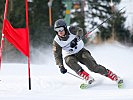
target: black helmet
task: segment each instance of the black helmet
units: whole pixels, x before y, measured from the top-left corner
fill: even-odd
[[[66,23],[63,19],[59,19],[55,22],[54,27],[54,31],[56,28],[63,27],[64,27],[65,30],[67,27]]]

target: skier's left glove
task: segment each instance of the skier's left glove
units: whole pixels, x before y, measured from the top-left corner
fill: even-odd
[[[60,72],[63,74],[65,74],[67,72],[67,68],[66,70],[63,65],[60,65],[59,68],[60,68]]]
[[[79,36],[75,37],[70,43],[70,47],[73,48],[76,46],[79,39]]]

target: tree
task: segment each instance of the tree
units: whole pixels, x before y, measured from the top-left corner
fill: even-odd
[[[32,0],[34,1],[29,4],[30,5],[29,8],[29,16],[30,24],[29,22],[30,27],[31,39],[31,44],[35,47],[40,46],[38,45],[43,45],[45,46],[51,44],[54,36],[55,34],[53,29],[53,25],[52,27],[49,27],[48,5],[48,0]],[[59,0],[55,0],[53,1],[52,10],[52,18],[53,24],[57,19],[62,17],[62,13],[61,13],[62,11],[61,6],[59,6],[61,2],[60,0],[58,1]]]
[[[0,0],[0,5],[1,3],[0,10],[0,30],[2,30],[3,18],[4,8],[5,0]]]
[[[113,37],[113,39],[117,40],[121,42],[127,41],[129,39],[130,33],[128,30],[128,29],[125,28],[124,23],[126,19],[124,16],[124,14],[125,12],[123,11],[119,13],[118,14],[119,9],[117,9],[117,5],[119,4],[121,0],[84,0],[86,4],[85,3],[86,9],[82,15],[80,10],[80,12],[75,12],[75,16],[72,20],[78,23],[79,25],[80,26],[85,27],[85,28],[87,32],[94,28],[103,22],[103,21],[111,16],[115,16],[114,17],[110,19],[110,20],[106,22],[101,26],[97,32],[98,36],[100,36],[103,41],[105,41]],[[80,23],[83,22],[84,24]],[[78,15],[80,14],[81,16]]]
[[[26,3],[22,0],[19,0],[21,1],[17,3],[13,0],[9,0],[8,5],[8,11],[7,16],[6,16],[8,20],[9,20],[13,27],[19,27],[17,26],[21,27],[25,27],[25,16],[24,18],[25,14],[25,10],[24,8],[25,6],[24,4]],[[15,48],[8,42],[7,43],[6,38],[4,42],[3,55],[3,61],[7,61],[7,60],[12,62],[13,61],[14,61],[18,60],[16,61],[22,61],[19,59],[25,57]],[[6,0],[2,0],[0,1],[2,9],[1,7],[0,10],[1,8],[0,12],[1,11],[0,13],[2,22],[1,20],[0,23],[1,21],[0,25],[2,26],[4,17],[4,13],[5,3]],[[17,7],[20,8],[19,7],[24,9],[24,10],[21,9],[17,9]]]
[[[117,40],[123,43],[131,42],[129,41],[130,39],[130,31],[129,30],[125,28],[124,21],[125,23],[126,19],[123,14],[126,12],[121,12],[123,13],[116,13],[116,17],[114,19],[114,29],[116,33]]]
[[[92,29],[101,23],[106,19],[110,17],[112,14],[112,8],[110,4],[110,0],[97,0],[99,1],[95,0],[88,0],[88,13],[85,15],[90,19],[86,21],[88,21],[88,24],[92,24],[87,26],[88,30]],[[112,36],[112,29],[113,25],[110,24],[108,20],[107,22],[106,22],[100,27],[98,32],[97,32],[100,36],[103,41],[107,40],[108,39]],[[116,4],[117,4],[121,1],[119,0],[113,2]],[[110,19],[111,22],[113,22],[113,19]]]

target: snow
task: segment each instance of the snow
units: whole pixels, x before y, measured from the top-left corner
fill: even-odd
[[[129,100],[133,100],[133,79],[132,81],[133,72],[132,74],[133,68],[133,61],[132,63],[133,55],[133,47],[126,47],[116,42],[112,44],[107,43],[99,45],[90,45],[86,48],[91,52],[93,57],[95,58],[98,63],[103,65],[110,69],[114,72],[116,73],[124,79],[125,85],[123,89],[118,89],[116,85],[116,83],[105,77],[95,73],[90,72],[86,67],[82,65],[84,69],[94,77],[96,81],[96,83],[91,87],[89,89],[83,90],[80,89],[79,86],[83,81],[67,73],[63,75],[64,74],[61,74],[59,70],[55,64],[54,59],[52,55],[51,49],[47,50],[47,54],[41,53],[39,53],[43,56],[41,57],[40,58],[45,60],[44,64],[31,64],[31,90],[28,90],[28,77],[27,64],[7,63],[2,64],[2,68],[0,72],[0,100],[74,100],[76,97],[76,100]],[[65,66],[68,70],[70,72],[76,75],[75,73],[66,66]],[[37,59],[39,60],[39,56]]]

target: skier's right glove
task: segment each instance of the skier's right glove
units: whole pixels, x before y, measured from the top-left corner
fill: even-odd
[[[60,72],[63,74],[65,74],[67,72],[67,68],[66,70],[63,65],[60,65],[59,68],[60,68]]]

